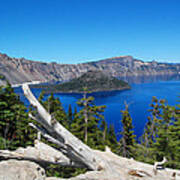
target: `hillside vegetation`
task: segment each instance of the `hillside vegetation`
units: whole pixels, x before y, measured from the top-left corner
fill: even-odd
[[[119,90],[130,89],[130,88],[129,84],[123,81],[108,75],[101,71],[90,71],[88,72],[83,74],[83,75],[68,82],[62,83],[64,84],[52,85],[38,85],[34,86],[40,88],[38,87],[44,88],[45,92],[56,92],[75,93],[81,93],[86,89],[91,92],[108,91]]]

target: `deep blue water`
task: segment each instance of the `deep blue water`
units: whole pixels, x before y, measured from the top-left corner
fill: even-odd
[[[122,127],[120,122],[121,116],[120,110],[124,110],[124,102],[129,103],[129,110],[133,120],[134,130],[137,137],[141,136],[143,132],[144,126],[147,120],[147,116],[149,115],[148,109],[152,99],[152,96],[156,96],[159,99],[166,99],[171,106],[177,104],[178,96],[180,96],[180,81],[165,81],[163,82],[159,82],[139,84],[132,84],[130,90],[121,91],[107,92],[95,93],[91,94],[95,97],[95,105],[106,105],[106,109],[104,113],[106,121],[109,125],[114,124],[116,135],[120,131]],[[67,111],[69,104],[71,104],[73,108],[78,105],[76,105],[77,100],[83,97],[79,94],[61,94],[55,93],[55,97],[59,97],[66,111]],[[28,102],[23,95],[21,88],[15,88],[15,92],[19,94],[22,101],[28,106]],[[31,89],[37,98],[42,90],[40,89]],[[45,98],[49,97],[47,94]]]

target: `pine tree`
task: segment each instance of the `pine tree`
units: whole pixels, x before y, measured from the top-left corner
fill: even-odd
[[[6,149],[15,149],[19,146],[25,147],[27,144],[31,144],[33,143],[34,135],[35,135],[33,130],[27,124],[31,121],[28,117],[27,110],[23,103],[19,100],[19,97],[15,94],[13,89],[9,83],[7,83],[7,85],[3,87],[0,87],[0,138],[2,142],[1,147],[1,148]],[[28,132],[32,132],[31,134]]]
[[[141,157],[138,157],[139,160],[139,158],[142,160],[146,162],[152,163],[153,161],[157,159],[156,153],[154,147],[154,143],[156,142],[158,135],[158,130],[160,133],[160,128],[162,123],[162,119],[161,115],[162,111],[162,104],[166,102],[164,100],[160,100],[160,101],[154,96],[153,98],[152,96],[152,101],[150,105],[151,108],[148,111],[150,112],[150,116],[148,116],[148,120],[145,126],[143,136],[142,134],[141,141],[141,146],[139,146],[140,150],[141,151],[142,151]]]
[[[152,103],[150,105],[151,109],[149,109],[150,115],[149,117],[148,115],[148,120],[145,126],[144,133],[141,138],[141,144],[145,146],[147,148],[151,148],[154,143],[157,136],[157,132],[158,128],[160,125],[162,121],[161,115],[162,109],[162,107],[161,102],[164,103],[164,100],[159,101],[156,97],[153,97],[152,99]]]
[[[160,161],[164,157],[168,158],[168,163],[166,164],[170,167],[174,167],[177,166],[178,163],[177,163],[180,159],[176,160],[175,159],[176,155],[178,152],[178,143],[179,145],[178,139],[175,138],[178,137],[178,131],[179,127],[178,122],[179,117],[177,112],[179,111],[173,106],[168,105],[166,101],[164,100],[157,100],[157,98],[153,97],[153,100],[151,105],[152,109],[150,110],[151,114],[151,119],[150,117],[145,127],[145,130],[142,139],[141,145],[142,145],[144,149],[143,153],[144,155],[144,160],[141,156],[141,160],[152,163],[154,161],[152,160]]]
[[[41,92],[39,96],[38,100],[43,106],[43,101],[45,93],[46,92],[42,91]]]
[[[153,145],[154,150],[156,153],[156,158],[157,160],[161,159],[165,156],[168,157],[169,155],[169,127],[172,122],[173,124],[174,112],[175,111],[174,107],[169,106],[166,102],[165,104],[165,100],[161,100],[159,101],[160,105],[160,110],[161,112],[159,116],[161,119],[161,120],[157,128],[157,135],[155,141]]]
[[[73,118],[77,113],[77,107],[75,107],[73,115]]]
[[[41,103],[45,108],[52,116],[53,117],[60,123],[69,130],[68,119],[67,115],[62,105],[61,101],[57,98],[56,99],[52,93],[47,99],[48,100],[42,101],[41,102]],[[41,94],[41,97],[40,95],[39,99],[43,99],[43,94]]]
[[[135,135],[133,134],[134,132],[133,130],[132,119],[129,113],[128,106],[129,105],[126,105],[124,110],[121,111],[122,115],[122,120],[121,120],[123,128],[122,129],[121,134],[122,136],[120,140],[120,144],[121,154],[125,157],[133,157],[133,149],[135,146]]]
[[[180,116],[178,116],[178,117],[175,121],[173,125],[170,125],[169,130],[169,136],[170,134],[169,143],[169,153],[170,155],[168,159],[170,161],[168,162],[170,167],[175,168],[180,168]]]
[[[170,167],[175,168],[180,168],[180,125],[180,115],[179,111],[180,105],[175,106],[171,106],[167,105],[164,107],[163,116],[162,114],[163,120],[167,123],[164,123],[158,134],[157,140],[154,146],[158,153],[157,154],[158,158],[160,155],[161,157],[163,156],[167,157],[168,161],[167,165]]]
[[[70,129],[70,124],[71,124],[73,120],[73,116],[72,109],[71,105],[69,105],[68,110],[68,116],[67,114],[68,118],[68,125]]]
[[[100,127],[103,133],[103,140],[104,144],[106,144],[107,138],[108,129],[106,121],[103,119],[101,123],[101,126]]]
[[[102,112],[104,112],[105,106],[97,106],[93,104],[94,98],[91,96],[87,97],[86,93],[84,93],[83,96],[84,97],[77,102],[77,103],[81,108],[81,109],[75,116],[72,124],[71,125],[71,129],[73,133],[91,147],[95,148],[99,148],[103,149],[104,148],[103,141],[103,134],[99,127],[98,127],[100,122],[104,119],[104,115],[103,117]]]
[[[112,152],[118,153],[119,152],[117,148],[118,146],[118,144],[115,132],[114,125],[112,124],[111,123],[107,131],[107,137],[106,135],[107,139],[107,142],[106,143],[108,147],[110,147]]]

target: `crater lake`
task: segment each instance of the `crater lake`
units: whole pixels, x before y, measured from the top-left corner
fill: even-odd
[[[130,113],[133,120],[134,131],[138,139],[142,135],[147,118],[150,114],[148,111],[150,108],[151,101],[153,96],[155,96],[159,99],[166,99],[169,105],[175,105],[179,103],[178,100],[180,100],[180,81],[172,80],[174,81],[162,81],[147,83],[131,84],[131,89],[122,91],[104,92],[93,93],[90,95],[94,96],[96,105],[107,105],[104,113],[105,119],[108,125],[113,124],[118,140],[120,135],[119,133],[122,129],[121,122],[121,112],[119,112],[125,108],[124,102],[128,104]],[[66,112],[68,109],[70,103],[73,110],[78,107],[76,103],[82,96],[81,94],[68,94],[56,93],[53,95],[57,98],[59,98]],[[26,106],[30,106],[27,100],[24,96],[21,87],[17,87],[19,88],[14,88],[16,93],[20,96],[20,99],[24,102]],[[42,90],[40,89],[31,88],[33,93],[37,97],[39,96]],[[45,99],[50,95],[46,94]]]

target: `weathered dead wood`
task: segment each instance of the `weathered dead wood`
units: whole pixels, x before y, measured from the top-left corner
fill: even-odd
[[[155,162],[154,165],[153,170],[156,175],[157,173],[158,168],[159,169],[163,169],[163,166],[167,161],[166,157],[163,157],[163,160],[160,162]]]
[[[45,129],[33,124],[34,123],[29,123],[29,125],[38,131],[38,133],[42,134],[47,140],[57,145],[58,145],[59,148],[63,148],[61,149],[63,151],[62,149],[64,149],[67,147],[62,143],[52,137],[48,134],[47,133]],[[40,136],[39,134],[38,136]]]
[[[73,162],[65,156],[62,153],[48,145],[43,143],[38,140],[35,140],[34,147],[29,146],[26,148],[19,148],[15,151],[4,150],[0,150],[0,159],[3,160],[11,159],[24,160],[32,161],[36,163],[37,163],[43,167],[45,167],[50,164],[54,164],[59,165],[65,167],[82,167],[80,168],[84,167],[80,164]]]
[[[90,148],[73,135],[54,119],[51,116],[45,109],[38,101],[32,93],[28,85],[28,84],[24,83],[22,87],[23,90],[25,95],[31,104],[32,105],[36,108],[39,116],[34,118],[43,126],[46,133],[42,133],[42,136],[46,134],[46,138],[50,141],[53,142],[57,142],[59,143],[55,143],[60,147],[62,153],[66,156],[72,161],[81,165],[91,170],[98,170],[101,166],[101,168],[106,166],[106,162],[104,161],[95,154],[91,148]],[[47,138],[48,135],[49,138]]]
[[[106,149],[106,152],[98,151],[94,151],[97,155],[103,159],[109,164],[110,168],[104,169],[100,171],[90,171],[86,173],[73,178],[69,178],[72,180],[85,180],[89,179],[98,180],[133,180],[137,179],[150,180],[179,180],[180,178],[180,172],[177,170],[169,169],[167,168],[158,172],[157,176],[153,172],[153,165],[148,164],[139,162],[132,159],[129,159],[118,156],[111,152],[110,149]],[[41,160],[45,160],[49,163],[53,162],[57,163],[66,162],[66,157],[63,157],[63,154],[56,150],[57,154],[52,151],[49,148],[49,146],[47,150],[47,145],[40,142],[36,140],[35,147],[21,148],[18,149],[13,155],[23,160],[22,158],[22,154],[27,157],[33,157],[29,155],[31,154],[32,156],[32,149],[38,149],[37,153],[36,155],[35,150],[33,151],[36,156],[34,156],[35,159],[40,162]],[[61,180],[61,178],[49,177],[45,179],[49,180]],[[5,156],[5,152],[12,153],[9,151],[4,151],[3,150],[4,154],[1,153],[3,151],[0,151],[0,158],[3,156]],[[9,159],[12,159],[10,155],[6,153],[6,157],[9,157]],[[46,164],[42,164],[38,163],[44,166],[44,168]],[[28,160],[33,161],[30,159],[25,159]]]

